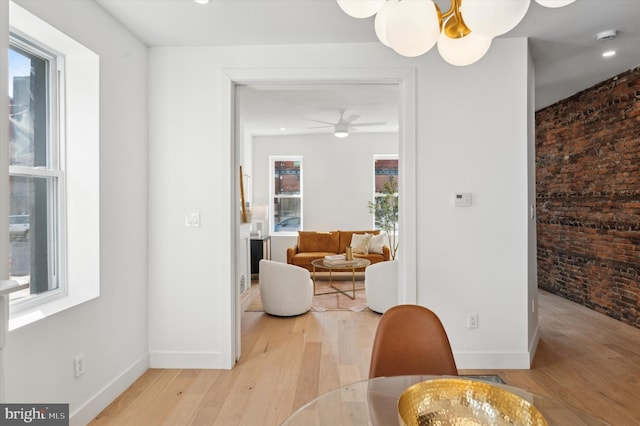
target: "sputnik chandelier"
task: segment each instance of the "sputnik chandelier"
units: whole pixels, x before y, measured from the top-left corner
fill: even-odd
[[[525,16],[532,0],[452,0],[449,10],[443,13],[433,0],[337,0],[338,5],[347,14],[356,18],[367,18],[375,15],[375,32],[381,42],[403,56],[414,57],[427,53],[436,43],[438,50],[443,59],[452,65],[461,66],[469,65],[481,59],[489,49],[493,38],[506,33],[515,27]],[[552,8],[561,7],[574,2],[576,0],[534,0],[541,5]]]

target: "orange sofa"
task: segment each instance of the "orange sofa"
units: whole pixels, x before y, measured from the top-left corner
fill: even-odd
[[[310,271],[313,269],[311,262],[316,259],[321,259],[328,255],[343,254],[346,252],[346,247],[351,246],[352,234],[368,234],[379,235],[379,230],[364,230],[360,231],[299,231],[297,245],[287,248],[287,263],[302,267]],[[354,253],[353,256],[359,258],[365,258],[371,261],[372,264],[379,262],[390,260],[390,250],[387,245],[383,245],[380,253],[376,253],[370,252],[367,254]]]

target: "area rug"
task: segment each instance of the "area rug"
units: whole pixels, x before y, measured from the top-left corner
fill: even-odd
[[[356,297],[354,300],[340,293],[313,296],[311,310],[315,312],[322,312],[340,310],[349,310],[355,312],[361,312],[369,310],[366,301],[364,289],[364,281],[356,281]],[[264,312],[259,293],[259,288],[256,288],[254,297],[245,310],[248,312]],[[328,281],[318,280],[316,283],[316,293],[323,293],[336,290],[331,289]],[[339,280],[334,282],[335,286],[351,294],[352,284],[350,280]]]

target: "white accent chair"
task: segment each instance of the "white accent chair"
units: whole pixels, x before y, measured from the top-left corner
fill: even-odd
[[[398,264],[396,260],[390,260],[376,263],[369,266],[365,269],[365,293],[368,306],[373,312],[383,313],[389,308],[398,304]]]
[[[262,259],[259,265],[259,289],[263,308],[266,313],[277,316],[293,316],[305,313],[311,309],[313,293],[313,283],[310,277],[310,272],[302,267],[274,261]]]

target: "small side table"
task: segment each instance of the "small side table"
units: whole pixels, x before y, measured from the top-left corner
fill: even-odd
[[[251,246],[251,278],[256,280],[259,276],[259,263],[261,259],[271,260],[271,238],[268,234],[267,236],[257,237],[252,237],[250,242]]]

